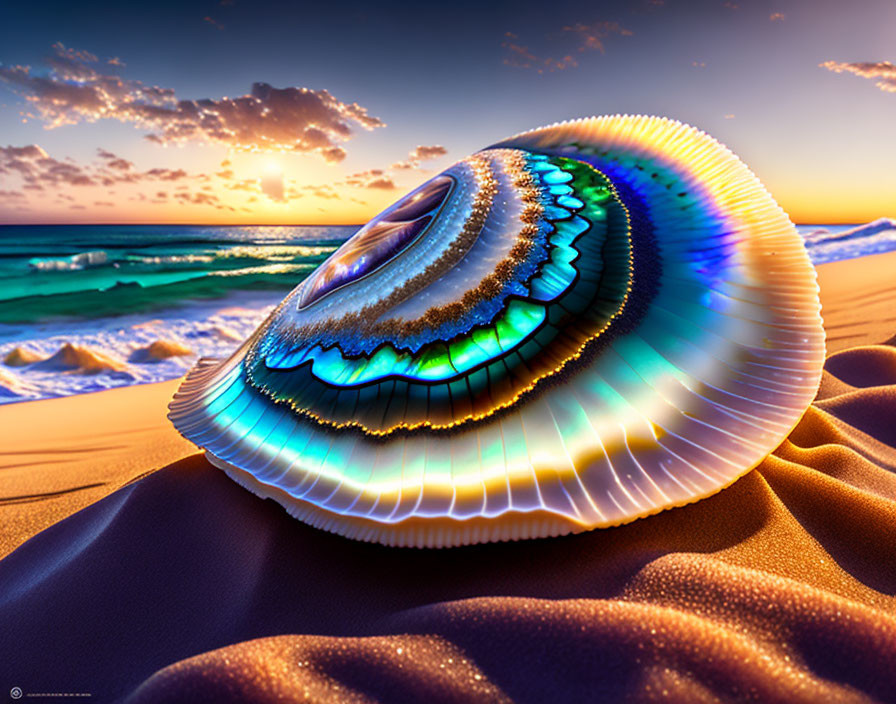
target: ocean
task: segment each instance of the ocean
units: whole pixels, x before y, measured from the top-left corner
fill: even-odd
[[[175,378],[183,374],[199,356],[224,356],[234,349],[287,293],[358,229],[353,227],[57,225],[51,226],[0,226],[0,361],[0,403],[39,399]],[[860,226],[807,225],[798,227],[816,264],[896,250],[896,222],[884,219]]]

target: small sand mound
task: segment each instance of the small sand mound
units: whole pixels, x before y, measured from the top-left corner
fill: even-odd
[[[173,340],[165,339],[158,339],[146,347],[137,350],[130,356],[130,361],[142,363],[158,361],[180,356],[186,356],[194,354],[192,349],[181,343]]]
[[[41,361],[45,359],[42,355],[30,349],[18,346],[9,352],[4,358],[3,363],[8,366],[13,367],[17,367],[26,366],[35,362]]]
[[[85,346],[66,343],[53,355],[45,360],[36,364],[34,368],[41,368],[47,370],[56,370],[82,374],[96,374],[106,372],[128,372],[128,364]]]

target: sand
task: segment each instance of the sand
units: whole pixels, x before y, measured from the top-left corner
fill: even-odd
[[[19,685],[25,692],[91,692],[93,701],[485,701],[886,701],[896,701],[896,347],[882,345],[896,330],[886,299],[888,268],[896,267],[896,255],[880,256],[822,266],[819,275],[832,351],[818,398],[791,435],[760,467],[712,498],[621,527],[563,538],[435,551],[399,550],[349,541],[305,526],[231,482],[166,425],[163,408],[175,385],[167,383],[0,408],[4,458],[0,474],[2,547],[20,547],[0,561],[0,689]]]
[[[182,439],[165,419],[165,408],[178,383],[178,381],[130,387],[57,399],[18,403],[0,407],[0,557],[4,556],[32,535],[142,476],[196,451],[196,447]]]
[[[821,265],[817,269],[823,307],[823,315],[827,337],[828,354],[859,345],[873,344],[892,339],[896,330],[896,251],[879,255]]]

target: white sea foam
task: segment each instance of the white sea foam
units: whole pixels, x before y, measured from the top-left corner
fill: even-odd
[[[46,360],[65,358],[64,350],[83,349],[88,354],[118,362],[108,368],[82,369],[42,361],[15,367],[0,364],[0,403],[5,403],[78,394],[122,386],[168,380],[182,376],[199,357],[223,357],[229,355],[263,320],[283,296],[282,292],[254,293],[241,292],[213,302],[193,303],[160,314],[123,316],[79,323],[74,328],[70,322],[26,327],[0,325],[0,361],[17,347],[32,351]],[[162,340],[169,349],[178,346],[189,350],[191,354],[172,354],[168,356],[147,352]]]
[[[29,262],[29,266],[33,269],[40,271],[72,271],[95,267],[104,266],[109,263],[109,259],[108,255],[104,250],[84,252],[70,257],[61,258],[34,259]]]
[[[896,250],[896,220],[889,218],[881,218],[872,222],[853,227],[821,228],[800,227],[800,231],[806,241],[807,247],[813,262],[819,264]]]

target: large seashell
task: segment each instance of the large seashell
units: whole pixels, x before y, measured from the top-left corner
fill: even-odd
[[[170,417],[182,435],[206,449],[210,461],[253,492],[276,500],[302,521],[357,539],[407,546],[440,546],[555,535],[617,525],[714,494],[755,466],[786,437],[811,402],[820,379],[825,343],[814,271],[795,228],[749,170],[728,150],[697,129],[658,117],[611,116],[568,122],[520,134],[462,160],[372,220],[297,287],[229,360],[200,360],[172,401]]]

